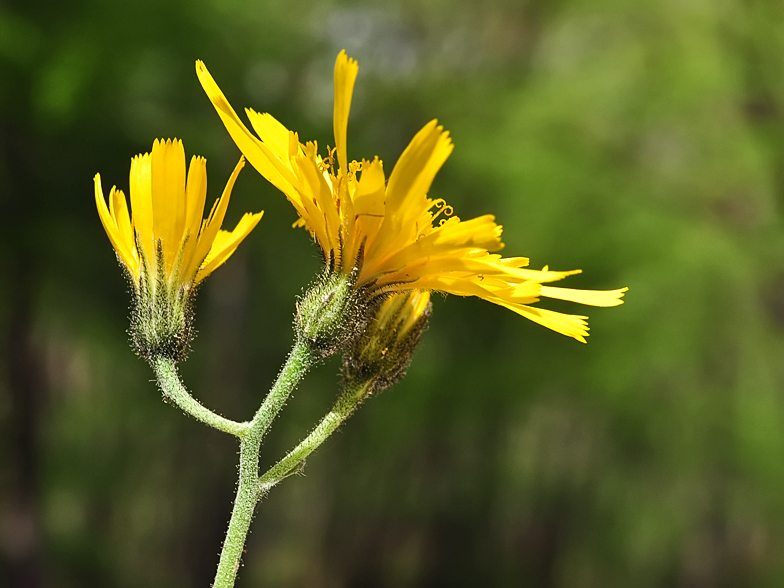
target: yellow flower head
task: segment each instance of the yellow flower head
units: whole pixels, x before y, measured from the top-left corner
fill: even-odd
[[[220,199],[215,202],[207,219],[202,219],[207,189],[206,159],[197,155],[192,157],[186,180],[185,154],[182,142],[176,139],[155,141],[151,152],[138,155],[131,160],[130,187],[131,215],[123,191],[113,187],[110,192],[108,209],[102,191],[100,173],[94,177],[96,203],[103,226],[120,260],[138,284],[144,271],[155,277],[162,271],[167,278],[186,286],[197,284],[228,259],[240,243],[257,224],[263,213],[254,214],[246,213],[232,232],[221,230],[233,186],[245,160],[241,158],[230,178]]]
[[[108,207],[105,201],[99,173],[94,177],[96,205],[105,230],[134,287],[134,300],[130,333],[137,352],[148,360],[163,356],[176,360],[184,359],[193,332],[193,299],[196,285],[229,258],[239,244],[257,224],[263,214],[245,214],[232,232],[221,230],[233,186],[245,160],[241,158],[219,199],[215,202],[207,219],[202,219],[207,191],[206,160],[198,155],[192,158],[186,179],[185,155],[182,141],[176,140],[154,141],[152,151],[132,158],[130,174],[130,212],[123,192],[115,187],[110,190]]]
[[[306,227],[320,244],[330,268],[346,275],[356,274],[355,286],[371,296],[414,289],[479,297],[509,309],[551,329],[584,342],[588,332],[586,317],[564,314],[532,306],[543,296],[595,306],[618,306],[626,289],[599,291],[567,289],[545,285],[581,271],[527,270],[528,259],[522,257],[504,258],[491,252],[502,249],[501,228],[490,214],[462,222],[443,199],[431,199],[428,195],[432,181],[454,148],[448,133],[434,119],[417,133],[399,159],[387,181],[380,159],[348,161],[346,143],[348,117],[358,65],[342,51],[337,58],[334,73],[334,149],[328,149],[326,157],[320,156],[315,142],[300,143],[297,133],[288,130],[270,114],[245,109],[256,136],[241,121],[201,61],[196,64],[198,78],[234,141],[251,164],[269,181],[285,194],[300,216],[298,224]]]

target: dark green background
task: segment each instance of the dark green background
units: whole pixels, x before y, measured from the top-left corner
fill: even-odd
[[[385,3],[296,0],[39,1],[0,2],[0,587],[207,587],[211,581],[234,490],[237,455],[233,440],[203,427],[162,402],[145,363],[131,353],[126,335],[129,294],[94,208],[92,176],[126,189],[130,156],[149,149],[155,137],[181,137],[187,153],[207,156],[211,199],[218,196],[239,155],[195,78],[194,59],[203,58],[235,106],[268,110],[304,138],[331,144],[332,64],[342,47],[359,60],[360,70],[349,129],[349,157],[380,155],[390,168],[414,132],[435,116],[451,131],[457,148],[432,187],[465,218],[492,211],[505,227],[506,254],[530,256],[533,266],[585,270],[566,285],[588,288],[631,287],[624,307],[590,310],[592,333],[587,347],[480,300],[435,296],[433,319],[405,381],[371,401],[309,461],[305,476],[287,480],[259,507],[238,586],[293,587],[718,587],[784,586],[784,8],[780,1],[738,0],[392,0]],[[197,339],[182,374],[198,398],[231,418],[246,419],[255,410],[289,349],[294,300],[319,269],[318,254],[285,199],[249,167],[241,174],[229,212],[230,227],[244,211],[267,210],[264,219],[231,260],[207,281],[198,298]],[[264,445],[263,463],[270,464],[308,431],[333,400],[339,383],[337,358],[318,368],[294,395]],[[577,305],[555,304],[551,308],[583,313]]]

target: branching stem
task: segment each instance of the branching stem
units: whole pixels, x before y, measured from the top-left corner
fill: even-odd
[[[232,513],[220,557],[213,588],[232,588],[235,582],[248,532],[256,505],[271,488],[287,476],[300,470],[306,458],[328,438],[354,411],[367,394],[367,384],[347,386],[329,411],[311,433],[290,452],[259,478],[259,459],[261,442],[266,432],[296,386],[316,360],[308,344],[300,340],[294,346],[275,383],[251,421],[239,423],[225,418],[206,408],[190,395],[180,381],[174,361],[162,357],[154,358],[152,364],[164,396],[194,418],[216,429],[237,436],[240,441],[239,481]]]
[[[300,471],[306,458],[317,448],[351,415],[365,396],[368,383],[360,385],[349,385],[341,394],[330,411],[322,419],[315,429],[289,453],[260,477],[258,487],[259,499],[281,480],[296,472]]]
[[[246,428],[241,434],[239,480],[233,509],[226,536],[221,553],[213,588],[233,588],[238,570],[247,534],[256,505],[260,497],[258,492],[259,456],[261,442],[265,433],[295,387],[314,362],[313,354],[306,343],[298,341],[294,346],[275,383],[259,409]]]

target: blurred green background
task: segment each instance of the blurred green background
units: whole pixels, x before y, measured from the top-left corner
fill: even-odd
[[[233,497],[237,459],[235,442],[192,421],[161,401],[148,368],[127,343],[128,291],[94,207],[92,176],[126,189],[130,157],[149,149],[155,137],[181,137],[187,153],[207,156],[211,199],[218,196],[239,155],[197,82],[193,60],[203,58],[234,106],[269,111],[304,138],[331,144],[332,66],[340,48],[359,60],[360,70],[349,129],[349,157],[381,156],[390,168],[415,131],[435,116],[451,131],[457,148],[432,187],[465,218],[491,211],[505,227],[506,254],[530,256],[533,267],[584,268],[567,286],[590,288],[631,287],[624,307],[590,310],[592,333],[587,347],[479,300],[436,296],[432,322],[405,381],[368,402],[309,462],[304,476],[288,479],[260,505],[237,586],[306,587],[731,587],[784,585],[784,31],[784,4],[775,0],[389,0],[385,3],[316,0],[69,0],[0,2],[0,587],[209,587]],[[319,269],[319,256],[285,199],[248,166],[239,178],[227,225],[246,211],[266,210],[265,218],[232,259],[205,283],[198,299],[197,339],[182,376],[199,399],[231,418],[246,419],[255,410],[289,349],[294,300]],[[312,427],[337,394],[339,360],[319,366],[294,395],[264,445],[263,463],[272,463]],[[572,304],[549,304],[551,309],[584,312]]]

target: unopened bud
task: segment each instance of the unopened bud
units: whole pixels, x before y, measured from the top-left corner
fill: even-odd
[[[320,358],[328,357],[345,347],[358,333],[365,322],[366,310],[360,299],[360,294],[354,286],[352,277],[341,273],[328,273],[323,276],[304,296],[298,303],[295,324],[298,337],[307,342],[312,351]]]
[[[343,368],[344,378],[347,383],[369,384],[366,388],[369,393],[381,391],[392,386],[404,376],[429,318],[431,311],[430,293],[426,291],[410,291],[391,295],[379,306],[372,321],[368,323],[363,333],[353,341],[344,355]]]

